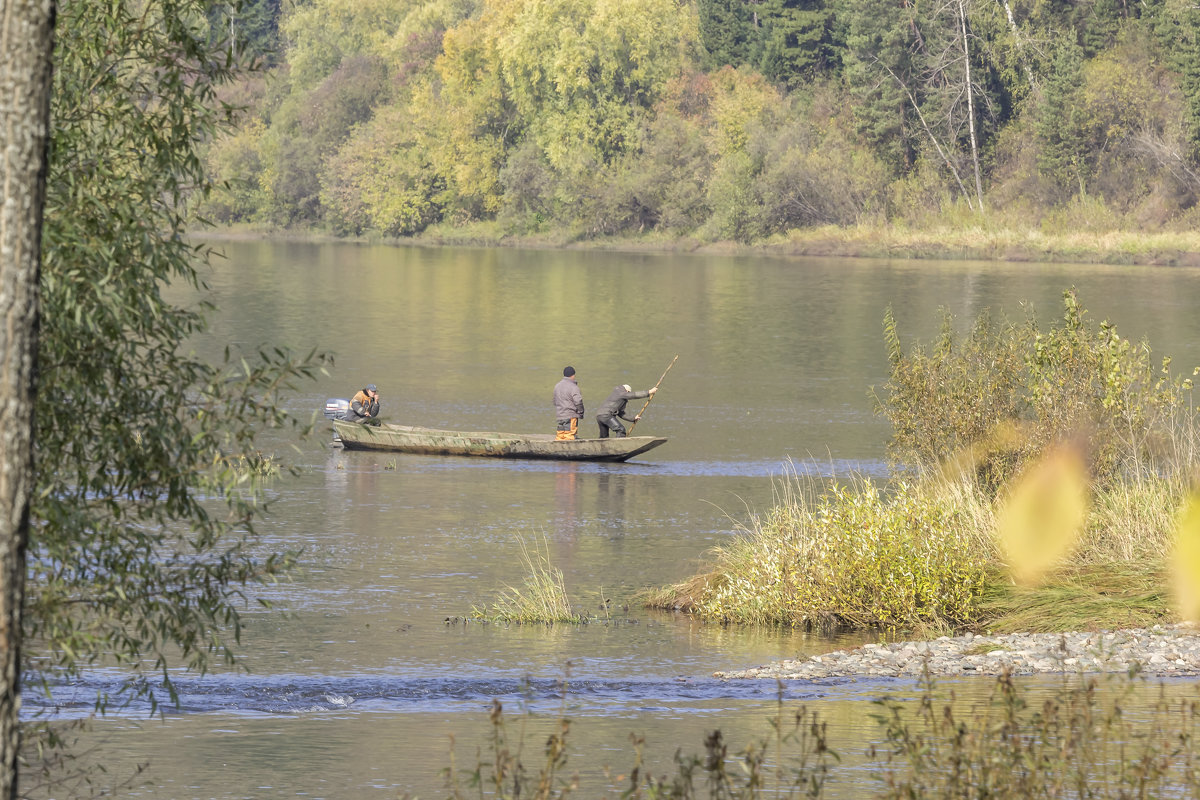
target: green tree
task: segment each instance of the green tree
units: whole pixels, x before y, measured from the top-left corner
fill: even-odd
[[[1187,161],[1193,162],[1200,157],[1200,8],[1185,0],[1147,0],[1145,17],[1159,47],[1166,57],[1170,66],[1178,73],[1186,107],[1184,122],[1187,139],[1190,146]]]
[[[338,0],[310,0],[309,2],[290,4],[280,24],[287,46],[288,75],[296,92],[302,94],[317,86],[339,68],[345,60],[358,57],[384,58],[384,49],[390,45],[416,0],[365,0],[349,3]]]
[[[801,86],[821,74],[833,70],[838,64],[837,50],[832,38],[834,15],[823,0],[767,0],[763,9],[763,36],[757,60],[757,64],[765,76],[791,87]]]
[[[436,180],[445,187],[436,201],[458,218],[475,219],[495,213],[501,205],[500,173],[509,149],[523,133],[526,125],[516,112],[500,68],[500,59],[497,51],[498,15],[503,9],[486,3],[483,12],[448,31],[443,38],[443,53],[435,63],[436,78],[424,82],[412,92],[409,112],[419,146],[426,150]]]
[[[437,200],[444,189],[424,147],[414,138],[414,127],[404,107],[390,106],[379,110],[371,121],[362,126],[327,164],[322,180],[322,201],[328,221],[338,233],[360,234],[369,228],[392,237],[417,233],[439,218],[442,210]]]
[[[268,164],[261,179],[271,198],[274,217],[278,223],[319,222],[323,216],[320,200],[320,176],[326,163],[350,135],[354,127],[370,119],[378,102],[385,97],[388,90],[388,67],[377,57],[354,56],[345,58],[335,70],[311,91],[292,93],[274,116],[264,149]]]
[[[990,71],[982,59],[979,36],[974,31],[975,5],[967,0],[925,4],[902,1],[899,10],[867,0],[842,0],[840,11],[847,28],[846,78],[855,102],[859,128],[879,154],[900,175],[908,175],[916,165],[919,153],[936,162],[967,204],[981,210],[983,206],[983,153],[996,106]]]
[[[628,195],[626,225],[639,231],[650,228],[682,232],[689,232],[699,227],[709,214],[705,190],[713,169],[713,156],[704,130],[697,121],[662,108],[646,129],[641,147],[623,162],[621,174]]]
[[[694,7],[669,0],[487,0],[480,15],[446,32],[442,55],[436,65],[437,79],[413,94],[411,116],[427,133],[433,160],[446,185],[446,214],[469,219],[497,213],[503,205],[501,175],[510,155],[520,149],[520,169],[508,172],[506,179],[526,193],[519,204],[543,207],[562,222],[577,223],[601,172],[638,144],[641,126],[669,80],[680,74],[694,54],[698,37]],[[528,179],[536,176],[536,188]]]
[[[1062,36],[1057,44],[1053,70],[1045,83],[1041,101],[1037,107],[1035,128],[1039,145],[1037,159],[1039,168],[1047,179],[1060,190],[1085,192],[1089,173],[1087,167],[1089,136],[1087,118],[1083,105],[1082,90],[1084,83],[1082,50],[1070,36]]]
[[[832,38],[834,13],[824,0],[699,0],[697,7],[700,40],[704,49],[703,65],[711,70],[725,66],[758,68],[767,78],[791,86],[798,86],[816,75],[837,66],[838,52]]]
[[[689,8],[664,0],[633,2],[629,0],[555,0],[551,3],[518,3],[509,25],[502,29],[497,50],[502,71],[515,106],[555,168],[571,167],[581,157],[593,157],[605,165],[635,139],[639,112],[654,104],[667,81],[681,73],[685,56],[694,45],[696,24]]]
[[[382,60],[391,71],[399,71],[412,40],[434,32],[440,33],[469,18],[479,10],[482,0],[359,0],[353,3],[342,0],[308,0],[289,4],[280,25],[287,47],[288,74],[297,92],[303,93],[313,88],[330,75],[348,58],[367,57]]]
[[[763,204],[763,232],[768,234],[785,232],[790,229],[826,224],[851,225],[864,220],[883,209],[887,183],[887,169],[853,133],[850,115],[842,106],[843,94],[823,85],[804,95],[793,95],[787,105],[787,117],[779,126],[760,135],[754,146],[762,150],[764,167],[757,183],[757,193]]]
[[[916,136],[920,129],[914,107],[906,93],[906,87],[917,85],[919,65],[915,63],[911,46],[911,33],[918,28],[914,5],[906,2],[882,3],[873,0],[840,0],[838,13],[846,28],[845,79],[850,90],[858,131],[897,174],[904,174],[914,165],[919,148]]]
[[[741,67],[750,64],[759,45],[759,30],[751,5],[744,0],[698,0],[697,7],[699,36],[704,49],[703,65],[708,69],[718,69],[723,66]]]
[[[776,129],[782,101],[781,94],[756,71],[725,68],[713,75],[706,112],[709,122],[710,149],[716,158],[707,187],[707,204],[713,212],[705,224],[706,236],[748,242],[764,234],[761,217],[762,199],[756,192],[756,185],[765,165],[763,148],[754,145],[764,129]]]
[[[203,204],[202,213],[216,223],[229,223],[249,221],[258,217],[269,204],[261,182],[264,169],[262,154],[262,142],[266,126],[259,118],[252,118],[242,124],[239,129],[209,143],[205,153],[210,172],[219,183]]]
[[[1127,16],[1127,10],[1131,5],[1117,0],[1094,0],[1080,30],[1079,41],[1088,57],[1094,56],[1110,48],[1116,40],[1123,23]]]
[[[202,142],[229,121],[229,109],[215,100],[215,87],[235,75],[227,44],[213,39],[203,0],[73,0],[60,9],[53,81],[52,132],[43,245],[43,302],[35,440],[36,469],[24,627],[26,668],[48,685],[101,662],[129,670],[128,689],[156,699],[171,692],[170,669],[181,666],[202,671],[219,659],[234,660],[240,629],[240,611],[258,582],[277,576],[287,559],[253,549],[258,484],[266,469],[254,443],[259,429],[291,423],[281,407],[279,394],[320,367],[320,356],[297,359],[277,349],[211,364],[188,353],[187,339],[205,328],[202,313],[171,304],[162,290],[169,284],[201,285],[205,248],[186,240],[189,205],[210,186],[198,153]]]

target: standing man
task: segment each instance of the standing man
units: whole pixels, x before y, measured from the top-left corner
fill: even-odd
[[[364,424],[376,421],[380,410],[379,396],[376,385],[371,383],[357,393],[352,400],[350,410],[343,416],[346,421]]]
[[[575,440],[579,421],[584,416],[584,406],[580,389],[578,388],[575,369],[571,366],[566,366],[563,371],[563,378],[554,386],[553,399],[557,420],[556,440]]]
[[[600,438],[608,438],[610,431],[618,438],[626,436],[628,432],[619,420],[623,419],[630,422],[637,422],[640,418],[640,414],[632,418],[625,416],[626,405],[629,400],[648,398],[655,394],[657,386],[645,391],[634,392],[628,384],[616,386],[602,405],[597,416]]]

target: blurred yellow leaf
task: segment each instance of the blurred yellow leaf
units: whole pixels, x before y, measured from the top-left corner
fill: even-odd
[[[1084,525],[1088,503],[1086,469],[1082,458],[1075,448],[1064,447],[1051,452],[1029,467],[1018,480],[997,514],[997,528],[1001,544],[1006,552],[1014,580],[1026,584],[1034,584],[1071,549]]]
[[[1200,492],[1193,491],[1178,519],[1175,534],[1175,550],[1172,562],[1175,580],[1175,598],[1181,616],[1186,620],[1193,621],[1200,620]]]
[[[941,464],[941,475],[950,480],[958,480],[972,475],[981,465],[986,463],[989,456],[1009,450],[1018,450],[1028,439],[1028,433],[1020,423],[1009,421],[1003,421],[995,425],[985,439],[973,443],[957,451]]]

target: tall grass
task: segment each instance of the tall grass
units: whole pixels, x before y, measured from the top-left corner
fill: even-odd
[[[569,771],[569,741],[572,723],[565,715],[567,694],[564,690],[564,707],[555,720],[533,720],[528,714],[519,716],[514,730],[499,701],[493,701],[485,744],[476,750],[474,765],[460,769],[455,744],[452,740],[448,767],[443,770],[448,800],[487,796],[500,800],[548,800],[578,796],[582,798],[622,798],[626,800],[697,800],[704,797],[743,800],[755,798],[822,798],[825,785],[838,757],[828,746],[826,725],[804,706],[789,712],[780,701],[764,735],[736,751],[726,742],[720,730],[714,730],[704,738],[702,754],[685,754],[682,747],[677,750],[672,772],[656,773],[643,762],[644,738],[631,734],[632,762],[624,771],[589,760],[584,766],[599,777],[592,786],[577,772]],[[534,747],[529,745],[530,729],[543,730],[548,724],[550,733],[541,738],[540,754],[526,756]]]
[[[977,627],[993,633],[1064,632],[1097,629],[1141,628],[1175,621],[1176,617],[1169,592],[1170,575],[1162,561],[1144,564],[1137,562],[1107,562],[1066,566],[1056,571],[1047,582],[1034,586],[1025,586],[1014,583],[1002,569],[991,574],[985,591],[979,599]]]
[[[688,581],[653,598],[656,605],[686,606],[702,617],[726,622],[780,624],[822,629],[856,626],[936,630],[944,631],[973,621],[977,598],[982,594],[990,543],[978,535],[973,519],[987,510],[963,506],[954,492],[930,493],[937,484],[897,484],[885,495],[866,477],[847,485],[831,482],[820,495],[794,476],[781,488],[779,501],[763,516],[753,518],[741,537],[712,553],[716,568],[700,581]]]
[[[996,500],[966,476],[953,479],[931,475],[881,491],[866,478],[824,487],[824,493],[795,479],[767,513],[753,517],[731,544],[710,551],[710,568],[684,581],[646,593],[647,606],[684,610],[708,621],[797,626],[824,630],[860,627],[893,628],[928,637],[963,630],[1059,632],[1107,627],[1141,627],[1175,619],[1168,588],[1172,531],[1185,490],[1176,482],[1158,479],[1117,485],[1094,495],[1081,537],[1039,586],[1016,584],[996,540]]]
[[[1157,698],[1147,705],[1132,699],[1140,684],[1130,677],[1105,682],[1068,676],[1054,694],[1039,703],[1030,703],[1018,685],[1008,675],[998,677],[990,703],[982,708],[957,709],[953,701],[939,701],[927,676],[919,705],[887,699],[879,702],[886,743],[874,750],[883,770],[883,798],[947,797],[1004,800],[1072,797],[1102,798],[1195,797],[1200,789],[1196,743],[1200,727],[1200,706],[1193,699],[1169,700],[1160,685]]]
[[[519,587],[506,587],[489,609],[485,607],[473,607],[472,614],[475,618],[495,622],[518,623],[535,623],[578,622],[583,621],[582,615],[574,611],[568,598],[562,572],[551,563],[548,542],[543,538],[544,551],[535,547],[532,551],[524,539],[519,539],[521,563],[524,569],[523,584]]]
[[[1170,699],[1161,682],[1156,689],[1133,674],[1090,678],[1067,674],[1055,688],[1035,694],[1006,675],[998,676],[988,699],[966,704],[924,676],[916,702],[888,697],[877,700],[872,718],[879,725],[870,745],[860,741],[839,743],[818,714],[803,705],[789,710],[781,700],[759,736],[739,746],[714,729],[691,752],[681,743],[672,765],[659,769],[644,763],[644,738],[633,735],[627,766],[603,763],[590,753],[575,772],[569,759],[572,722],[565,716],[566,700],[556,719],[535,719],[526,714],[511,722],[496,701],[489,716],[489,728],[471,766],[460,768],[452,741],[443,797],[453,800],[484,796],[500,800],[570,798],[622,798],[626,800],[736,800],[867,797],[898,800],[927,797],[1002,800],[1050,800],[1065,797],[1111,799],[1200,796],[1199,752],[1200,703],[1192,699]]]
[[[1134,228],[1082,204],[1032,217],[1026,212],[1005,213],[1003,209],[992,209],[983,217],[963,206],[950,206],[926,216],[890,220],[885,224],[869,221],[856,225],[793,228],[753,247],[780,254],[832,255],[901,258],[956,259],[1127,264],[1194,264],[1200,243],[1196,230],[1152,231]]]

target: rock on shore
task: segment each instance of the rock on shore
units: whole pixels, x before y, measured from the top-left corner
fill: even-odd
[[[1137,666],[1143,674],[1184,676],[1200,674],[1200,630],[1192,624],[1112,631],[1041,634],[974,635],[863,646],[744,670],[714,673],[714,677],[725,679],[763,678],[778,679],[815,679],[844,676],[920,676],[928,663],[929,674],[942,676],[997,675],[1006,670],[1015,675],[1060,672],[1092,673],[1129,671]]]

